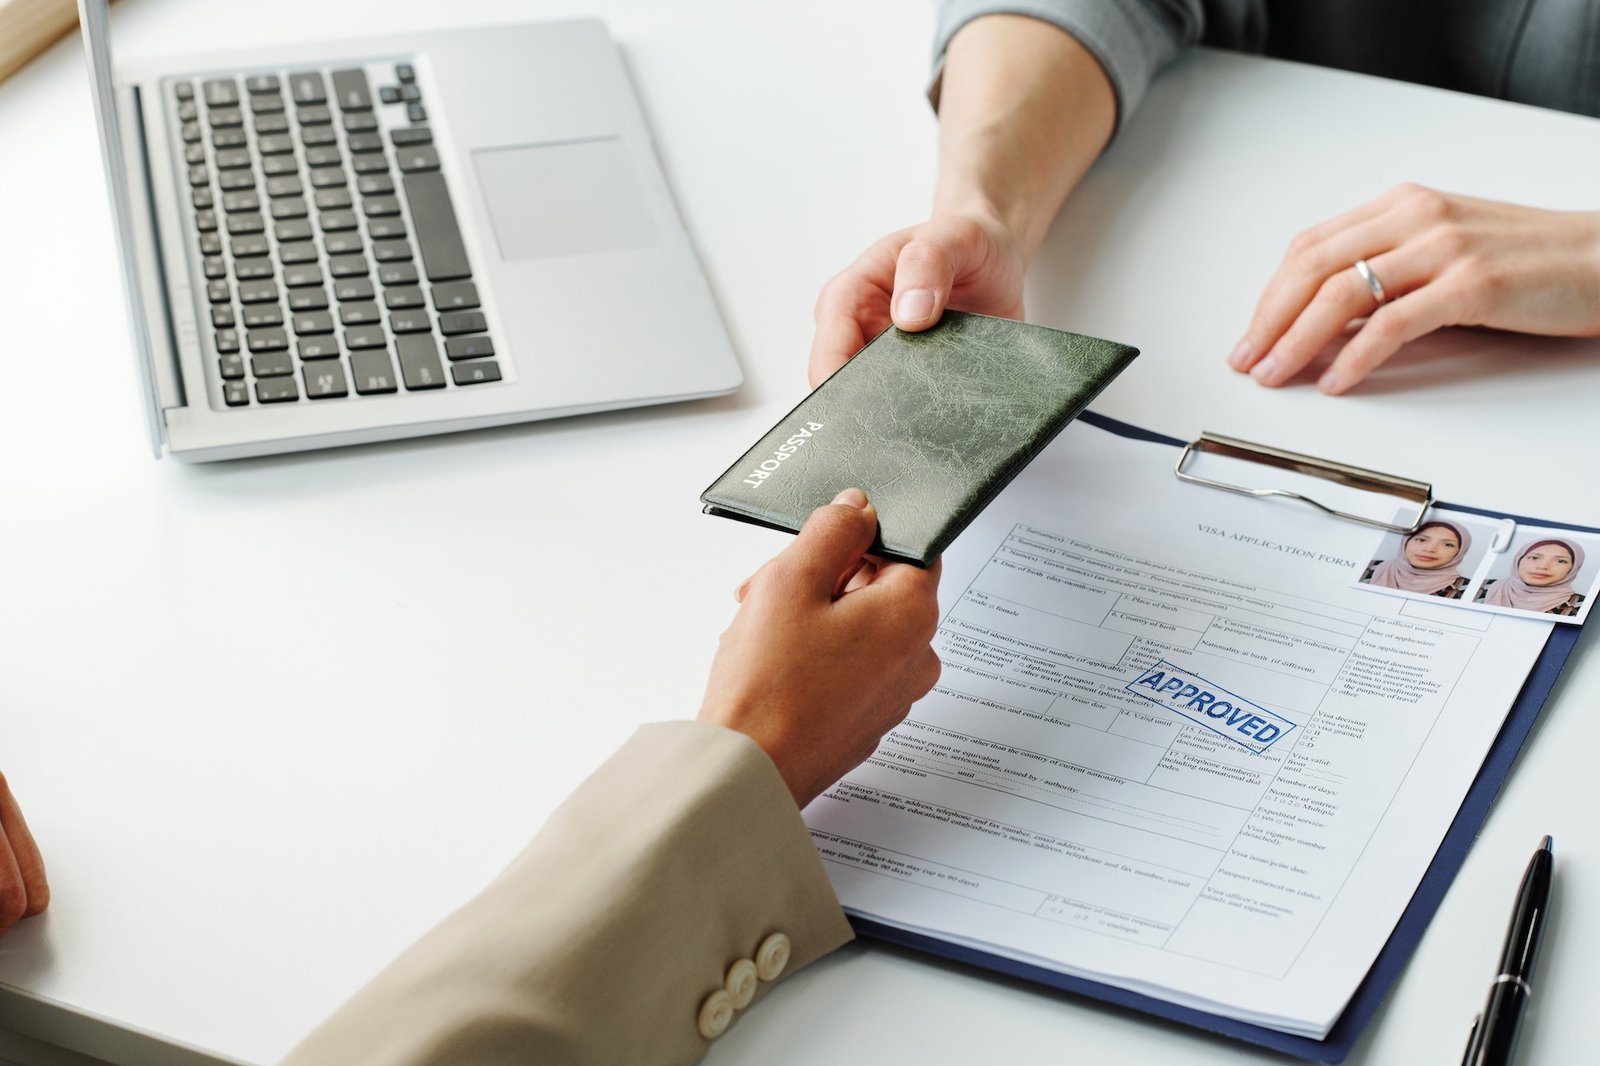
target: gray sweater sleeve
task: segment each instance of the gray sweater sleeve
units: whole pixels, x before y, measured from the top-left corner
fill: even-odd
[[[939,0],[935,52],[935,71],[929,97],[937,104],[945,51],[952,36],[967,22],[987,14],[1014,14],[1030,16],[1054,24],[1075,38],[1096,58],[1108,77],[1116,97],[1118,130],[1135,109],[1151,79],[1186,46],[1199,41],[1206,27],[1202,0]]]

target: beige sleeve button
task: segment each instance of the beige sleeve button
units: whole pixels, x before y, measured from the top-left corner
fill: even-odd
[[[725,989],[716,989],[703,1001],[697,1017],[697,1027],[701,1036],[708,1040],[714,1040],[727,1030],[732,1021],[735,1011],[734,997]]]
[[[735,1009],[741,1010],[751,1003],[758,985],[758,972],[755,963],[749,959],[740,959],[730,965],[725,978],[725,989],[731,996]]]
[[[771,934],[763,940],[755,955],[755,965],[760,979],[764,981],[773,981],[783,972],[790,958],[791,946],[789,938],[780,932]]]

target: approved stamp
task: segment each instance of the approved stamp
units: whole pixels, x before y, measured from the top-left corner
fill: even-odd
[[[1124,687],[1130,692],[1169,709],[1257,754],[1261,754],[1298,727],[1295,723],[1165,660],[1160,660]]]

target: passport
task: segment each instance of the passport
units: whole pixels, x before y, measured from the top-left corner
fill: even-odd
[[[891,327],[876,337],[786,415],[700,496],[706,513],[797,533],[811,512],[851,486],[862,489],[878,510],[879,528],[872,555],[928,567],[1000,491],[1135,358],[1138,350],[1120,343],[1000,318],[948,311],[936,326],[915,334]]]

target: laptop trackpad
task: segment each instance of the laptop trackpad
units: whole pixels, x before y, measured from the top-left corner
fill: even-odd
[[[618,137],[481,150],[472,154],[502,259],[509,261],[598,252],[612,252],[649,247],[658,243],[658,235],[624,144]]]

